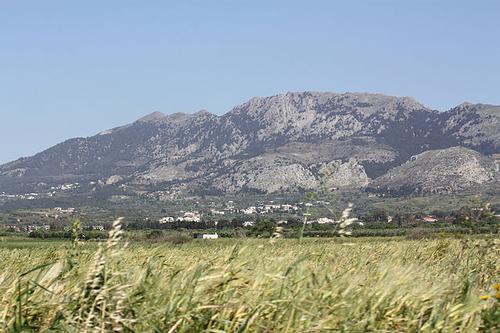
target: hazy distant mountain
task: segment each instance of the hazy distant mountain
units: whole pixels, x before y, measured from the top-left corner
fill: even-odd
[[[190,194],[217,194],[247,192],[280,192],[351,187],[396,194],[450,192],[487,183],[497,186],[499,177],[498,164],[492,154],[500,153],[500,107],[480,104],[463,104],[446,112],[432,111],[409,97],[393,97],[376,94],[300,92],[253,99],[218,117],[206,111],[189,114],[164,115],[156,112],[127,125],[106,131],[92,137],[71,139],[29,158],[25,158],[0,166],[0,189],[13,192],[38,191],[61,183],[78,182],[94,190],[108,187],[147,191],[167,191]]]

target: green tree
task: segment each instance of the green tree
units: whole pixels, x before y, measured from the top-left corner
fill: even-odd
[[[263,219],[256,222],[252,229],[252,234],[263,237],[270,237],[274,231],[276,226],[276,222],[274,220],[270,219]]]

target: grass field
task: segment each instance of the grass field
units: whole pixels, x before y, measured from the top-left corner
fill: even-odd
[[[135,243],[124,246],[117,230],[106,243],[37,242],[35,247],[26,240],[7,239],[0,243],[0,331],[13,332],[29,331],[72,332],[377,332],[493,332],[499,329],[500,316],[498,283],[500,243],[496,238],[416,240],[364,238],[358,239],[279,239],[274,243],[259,239],[227,240],[199,240],[180,245]]]

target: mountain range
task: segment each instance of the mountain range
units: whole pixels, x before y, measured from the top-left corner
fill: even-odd
[[[255,97],[219,117],[204,110],[193,114],[177,113],[167,115],[155,112],[127,125],[108,130],[91,137],[70,139],[33,156],[17,160],[0,166],[0,191],[11,193],[42,192],[64,184],[77,183],[81,190],[98,191],[110,189],[173,195],[259,193],[273,193],[321,190],[358,189],[382,195],[419,195],[445,193],[487,187],[500,193],[500,106],[464,103],[444,112],[429,109],[412,98],[363,93],[292,92],[269,97]]]

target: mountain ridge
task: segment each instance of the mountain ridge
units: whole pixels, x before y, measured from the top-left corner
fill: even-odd
[[[102,132],[91,137],[70,139],[32,156],[0,165],[0,187],[13,191],[30,189],[43,190],[43,184],[53,184],[70,179],[105,183],[110,176],[120,180],[109,186],[125,185],[136,190],[163,190],[175,193],[201,193],[282,192],[314,189],[351,187],[368,189],[370,181],[376,183],[391,170],[404,164],[413,156],[421,153],[460,146],[485,155],[500,153],[500,107],[484,104],[463,103],[445,112],[431,110],[412,98],[363,93],[290,92],[267,97],[254,97],[219,116],[204,110],[189,114],[184,113],[166,114],[157,111],[126,125]],[[458,190],[458,186],[451,186],[450,191]]]

